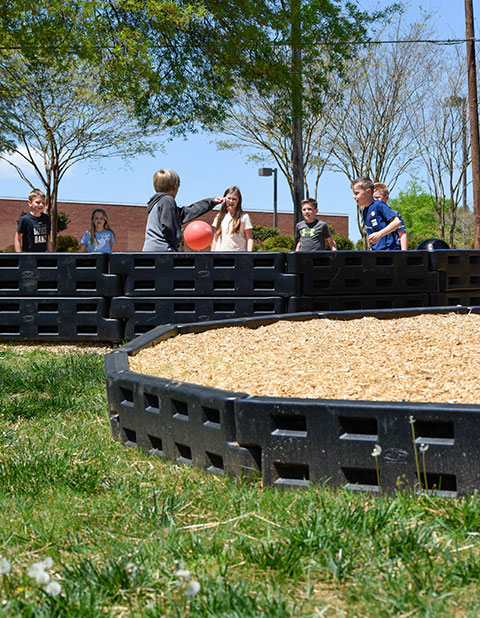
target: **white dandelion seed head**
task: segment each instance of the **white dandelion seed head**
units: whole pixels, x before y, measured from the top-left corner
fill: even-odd
[[[0,575],[4,575],[8,574],[11,570],[11,563],[6,559],[2,557],[0,557]]]
[[[200,591],[201,587],[200,583],[197,580],[191,579],[187,584],[184,591],[185,596],[189,596],[192,597],[196,595]]]
[[[180,569],[175,572],[175,576],[180,579],[186,580],[187,581],[189,580],[191,576],[189,571],[184,569]]]
[[[422,442],[419,447],[420,452],[424,453],[425,452],[428,450],[429,446],[428,444],[423,444]]]
[[[415,418],[412,416],[409,417],[409,421],[411,424],[415,423]]]
[[[374,457],[378,457],[382,453],[382,449],[380,445],[379,444],[375,444],[375,446],[372,452],[372,456]]]
[[[53,597],[56,597],[60,595],[62,588],[60,583],[56,581],[51,581],[46,585],[44,589],[47,594]]]
[[[133,579],[137,576],[138,572],[138,567],[135,563],[131,562],[128,562],[125,567],[125,570],[128,576],[132,579]]]
[[[48,572],[44,571],[40,571],[36,577],[35,578],[36,582],[40,585],[45,585],[49,583],[50,581],[50,576]]]
[[[48,556],[44,560],[39,563],[42,564],[45,571],[46,570],[50,569],[53,567],[54,563],[52,558]]]

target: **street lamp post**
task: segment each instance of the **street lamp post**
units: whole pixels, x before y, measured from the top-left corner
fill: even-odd
[[[273,174],[274,185],[273,192],[273,228],[277,229],[277,168],[261,168],[257,171],[259,176],[270,176]]]

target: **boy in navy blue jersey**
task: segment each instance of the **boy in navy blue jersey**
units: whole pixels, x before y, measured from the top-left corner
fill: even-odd
[[[362,209],[362,215],[370,245],[372,250],[400,250],[398,239],[398,235],[393,233],[401,226],[401,221],[397,212],[382,202],[373,198],[374,184],[368,177],[361,177],[352,182],[353,197],[357,203],[357,206]]]
[[[374,200],[378,200],[383,202],[387,205],[389,198],[389,194],[388,187],[384,183],[376,182],[374,185],[374,189],[373,196]],[[405,224],[403,218],[399,212],[397,212],[401,222],[400,227],[396,231],[399,237],[400,248],[403,250],[408,250],[408,239]]]

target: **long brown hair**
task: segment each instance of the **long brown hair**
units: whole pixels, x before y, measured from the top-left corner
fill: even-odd
[[[237,206],[232,217],[231,232],[233,234],[238,234],[241,228],[241,218],[244,213],[242,209],[242,196],[240,190],[237,186],[233,186],[227,189],[226,189],[223,195],[224,197],[233,192],[238,198]],[[217,238],[221,233],[221,224],[228,210],[226,202],[221,205],[218,217],[215,235]]]
[[[94,221],[95,214],[100,212],[103,216],[105,221],[104,225],[104,229],[112,232],[114,240],[116,235],[109,225],[108,216],[105,210],[100,208],[96,208],[92,213],[91,218],[91,224],[89,233],[90,237],[90,244],[94,247],[97,243],[95,232],[96,232]]]

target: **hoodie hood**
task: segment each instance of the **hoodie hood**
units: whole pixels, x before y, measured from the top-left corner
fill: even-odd
[[[153,195],[150,199],[147,204],[147,212],[150,213],[154,206],[159,202],[161,198],[169,194],[162,192],[158,192]]]

